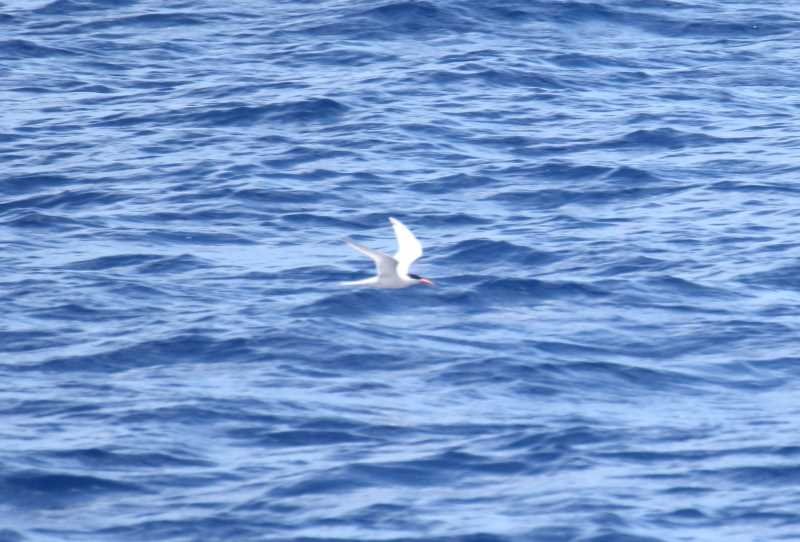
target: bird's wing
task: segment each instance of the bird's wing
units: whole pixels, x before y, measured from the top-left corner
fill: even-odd
[[[346,239],[345,242],[351,247],[369,257],[374,261],[376,266],[378,277],[393,277],[397,275],[398,261],[394,258],[381,252],[369,248],[355,242],[350,239]]]
[[[422,247],[420,243],[410,230],[400,221],[392,217],[389,218],[393,228],[397,239],[398,249],[394,257],[397,262],[397,272],[401,275],[408,275],[411,264],[420,257],[423,253]]]

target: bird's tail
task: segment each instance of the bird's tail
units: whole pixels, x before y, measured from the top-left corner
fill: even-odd
[[[376,277],[371,277],[369,278],[363,279],[355,281],[347,281],[339,282],[339,285],[346,286],[364,286],[373,285],[376,281]]]

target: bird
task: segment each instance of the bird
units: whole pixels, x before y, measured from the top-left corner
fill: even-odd
[[[353,286],[366,286],[378,288],[403,288],[418,284],[433,286],[433,282],[429,279],[409,272],[411,264],[421,256],[423,252],[421,244],[411,231],[401,222],[395,218],[389,216],[397,241],[398,249],[393,257],[355,242],[349,238],[344,241],[351,247],[369,257],[375,262],[377,272],[376,276],[354,281],[341,282],[340,285]]]

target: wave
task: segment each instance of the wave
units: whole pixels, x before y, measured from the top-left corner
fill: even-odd
[[[243,360],[253,359],[257,355],[248,340],[243,338],[217,339],[207,335],[187,333],[161,339],[145,340],[126,346],[84,354],[62,357],[52,357],[35,364],[18,368],[22,369],[64,373],[73,372],[96,373],[105,373],[110,374],[135,368],[149,367],[161,365],[168,359],[173,363],[185,362],[198,363],[212,363],[229,362],[236,359]]]
[[[143,115],[130,115],[119,113],[108,115],[94,122],[98,126],[111,126],[122,127],[151,124],[160,125],[189,124],[209,127],[220,126],[251,126],[266,122],[279,123],[328,123],[339,120],[342,115],[348,111],[347,107],[341,103],[328,98],[310,98],[310,99],[273,104],[257,105],[238,103],[219,104],[214,107],[203,108],[198,106],[165,112],[157,111]]]
[[[557,209],[571,204],[592,205],[605,205],[620,202],[650,199],[655,200],[690,189],[690,186],[629,186],[624,188],[581,190],[553,189],[525,190],[514,190],[499,192],[486,198],[488,200],[501,202],[513,208],[529,208],[533,206],[542,209]]]
[[[14,60],[46,58],[53,57],[69,57],[81,55],[80,53],[71,49],[60,47],[58,48],[41,45],[29,40],[17,39],[0,40],[0,59]]]
[[[142,486],[135,484],[104,477],[50,472],[41,470],[26,470],[6,474],[0,478],[0,493],[5,503],[13,503],[17,506],[32,506],[49,508],[62,506],[64,502],[74,502],[76,495],[80,495],[82,501],[101,498],[118,493],[147,493]]]
[[[37,8],[32,12],[43,15],[68,15],[79,14],[86,12],[108,10],[121,7],[135,5],[137,0],[54,0]]]
[[[442,259],[442,263],[450,265],[454,268],[466,269],[479,268],[488,271],[493,267],[519,266],[520,269],[528,269],[555,261],[559,258],[553,254],[505,241],[495,241],[487,239],[481,240],[471,240],[459,242],[448,250],[448,254]]]

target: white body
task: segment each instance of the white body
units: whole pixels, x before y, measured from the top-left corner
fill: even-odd
[[[417,284],[422,280],[429,282],[425,279],[413,278],[409,276],[409,270],[412,263],[422,255],[422,247],[420,243],[410,230],[397,219],[390,217],[389,219],[393,227],[397,241],[398,249],[394,257],[372,249],[348,239],[346,243],[356,250],[371,258],[375,263],[377,271],[376,276],[356,281],[342,282],[341,285],[364,286],[383,288],[402,288]]]

